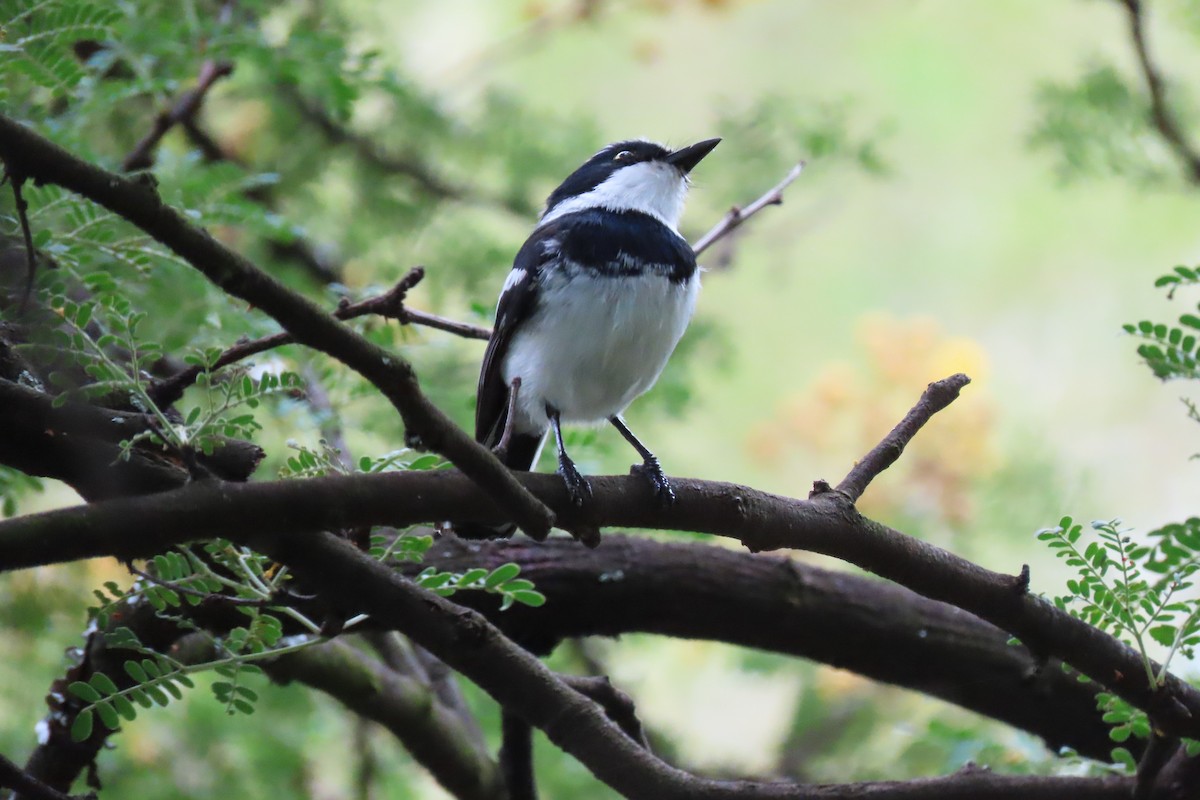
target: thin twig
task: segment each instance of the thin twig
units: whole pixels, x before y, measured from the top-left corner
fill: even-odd
[[[410,310],[404,307],[405,294],[425,276],[423,267],[414,267],[388,291],[353,303],[343,302],[332,315],[341,321],[374,314],[406,324],[414,323],[449,331],[465,337],[485,340],[490,337],[490,329],[444,319],[435,315]],[[215,371],[242,360],[272,349],[294,343],[296,339],[286,331],[253,340],[241,341],[226,349],[210,366],[192,365],[152,385],[149,390],[150,396],[161,406],[171,405],[180,399],[184,391],[194,383],[200,374],[206,371]]]
[[[464,338],[488,341],[493,331],[489,328],[452,320],[425,312],[405,308],[397,319],[403,324],[415,324],[442,330]]]
[[[207,93],[218,80],[233,73],[234,65],[227,61],[215,61],[210,59],[202,62],[196,86],[181,95],[173,107],[157,115],[151,129],[125,158],[122,164],[123,171],[128,172],[151,167],[154,162],[154,151],[164,136],[176,125],[185,123],[193,119],[201,106]]]
[[[692,246],[697,257],[716,242],[729,234],[748,219],[769,205],[780,205],[783,201],[783,191],[802,174],[806,162],[800,162],[792,168],[781,182],[744,208],[735,206],[711,229]]]
[[[27,260],[27,271],[25,288],[20,306],[20,313],[24,313],[32,294],[34,281],[36,273],[37,259],[28,218],[28,204],[21,193],[25,177],[6,169],[5,178],[10,181],[14,197],[15,206],[23,238]]]
[[[1150,54],[1145,25],[1144,7],[1141,0],[1118,0],[1127,10],[1130,33],[1150,97],[1151,109],[1151,118],[1155,127],[1186,169],[1188,180],[1193,183],[1200,183],[1200,154],[1185,135],[1166,99],[1166,86],[1162,75]]]
[[[281,87],[281,96],[291,104],[302,118],[313,125],[331,144],[348,146],[361,161],[376,170],[409,178],[427,194],[436,199],[469,202],[480,202],[502,209],[519,216],[526,216],[535,212],[534,208],[517,198],[489,195],[477,188],[455,184],[441,176],[428,164],[413,155],[387,152],[380,144],[369,137],[345,127],[327,113],[319,104],[307,99],[292,87]]]
[[[851,469],[835,490],[844,495],[852,502],[857,501],[872,480],[898,459],[905,447],[934,414],[945,408],[959,396],[960,390],[971,381],[965,374],[959,373],[930,384],[916,404],[882,441]]]
[[[406,308],[403,303],[405,292],[419,281],[423,273],[400,292],[401,286],[413,276],[412,271],[389,292],[339,307],[334,316],[342,321],[370,314],[380,314],[386,318],[398,320],[402,324],[414,324],[441,330],[464,338],[488,341],[493,331],[489,328],[454,320],[427,312]],[[208,367],[192,366],[155,384],[149,392],[159,405],[169,405],[176,402],[201,373],[207,370],[214,371],[244,359],[294,342],[294,338],[285,332],[254,340],[237,343],[225,351]],[[698,255],[767,206],[782,204],[782,191],[798,178],[805,166],[803,161],[793,168],[781,182],[742,210],[736,206],[695,244],[694,251]]]

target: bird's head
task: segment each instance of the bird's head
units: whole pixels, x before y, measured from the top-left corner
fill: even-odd
[[[540,221],[542,225],[566,214],[594,208],[602,208],[615,211],[639,211],[655,217],[672,229],[676,228],[681,215],[688,185],[688,174],[721,140],[714,137],[673,151],[659,144],[642,140],[623,141],[606,146],[571,174],[550,196]]]

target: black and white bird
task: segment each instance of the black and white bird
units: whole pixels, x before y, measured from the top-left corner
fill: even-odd
[[[495,326],[484,357],[477,391],[476,440],[494,448],[508,467],[527,471],[535,464],[548,431],[554,430],[559,472],[574,503],[581,506],[591,494],[591,486],[565,451],[561,423],[611,423],[643,458],[634,469],[648,477],[662,502],[674,502],[674,492],[655,455],[634,436],[619,415],[655,383],[693,315],[700,283],[694,252],[677,230],[689,184],[689,172],[721,141],[715,137],[674,151],[649,141],[632,140],[611,144],[593,155],[551,194],[535,230],[520,249],[499,298]]]

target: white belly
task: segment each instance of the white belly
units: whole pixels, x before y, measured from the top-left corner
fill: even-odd
[[[580,273],[570,280],[550,278],[543,286],[538,309],[525,327],[514,336],[502,368],[506,384],[520,376],[517,425],[522,431],[544,430],[548,422],[545,410],[547,403],[560,411],[564,422],[597,423],[621,413],[635,398],[653,386],[691,318],[699,289],[699,272],[678,285],[659,275],[599,279]]]

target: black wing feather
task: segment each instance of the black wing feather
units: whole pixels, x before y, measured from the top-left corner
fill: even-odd
[[[526,277],[504,291],[499,298],[495,325],[484,356],[477,391],[475,430],[476,440],[492,447],[498,442],[506,423],[508,400],[508,388],[503,379],[502,367],[510,342],[518,329],[535,311],[539,295],[541,267],[548,261],[557,256],[557,247],[547,248],[548,241],[558,232],[558,226],[552,223],[535,232],[525,243],[514,259],[513,270],[524,270]]]

